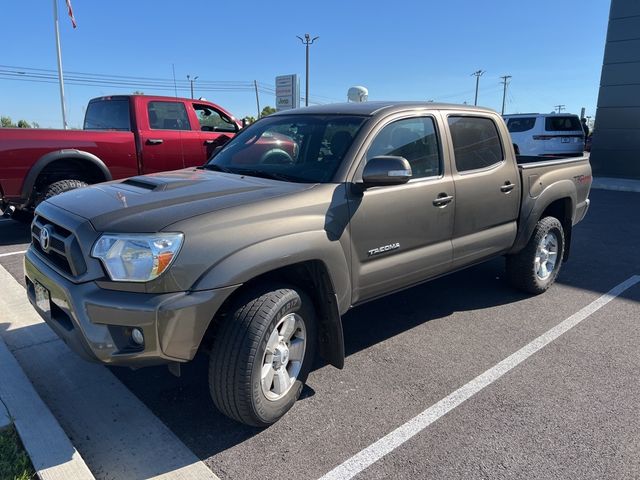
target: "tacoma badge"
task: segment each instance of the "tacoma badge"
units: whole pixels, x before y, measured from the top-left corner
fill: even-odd
[[[368,256],[372,256],[390,251],[395,250],[400,248],[400,244],[398,243],[394,243],[392,244],[391,244],[375,248],[368,251]]]

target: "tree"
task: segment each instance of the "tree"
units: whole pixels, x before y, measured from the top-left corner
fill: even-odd
[[[133,93],[133,95],[144,95],[144,92],[143,91],[135,90]]]
[[[261,115],[259,116],[263,117],[267,116],[276,112],[276,109],[270,106],[265,106],[262,110]]]
[[[243,119],[245,119],[247,125],[254,123],[256,120],[256,118],[252,116],[247,116]]]
[[[25,120],[19,120],[17,124],[17,127],[20,128],[31,128],[31,125]]]
[[[10,128],[15,127],[10,117],[6,116],[1,116],[0,119],[0,126],[6,128]]]

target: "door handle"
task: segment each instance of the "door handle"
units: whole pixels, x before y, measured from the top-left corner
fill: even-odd
[[[500,187],[501,192],[505,193],[509,193],[511,191],[515,188],[515,184],[511,183],[510,181],[506,181],[505,184]]]
[[[146,140],[146,142],[147,144],[152,145],[162,144],[163,143],[163,139],[150,139],[152,138]]]
[[[439,207],[443,207],[450,203],[453,199],[455,197],[445,194],[447,193],[442,193],[438,195],[438,197],[434,200],[433,201],[433,205]]]
[[[204,141],[204,144],[209,145],[216,143],[215,142],[215,140],[209,139],[208,139]]]

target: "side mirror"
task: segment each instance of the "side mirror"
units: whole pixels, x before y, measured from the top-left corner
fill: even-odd
[[[410,164],[404,157],[396,156],[380,156],[370,159],[366,164],[362,176],[364,188],[379,186],[397,185],[407,183],[412,177],[412,172]]]

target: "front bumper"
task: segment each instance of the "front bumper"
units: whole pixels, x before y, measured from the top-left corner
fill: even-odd
[[[138,367],[174,362],[185,362],[193,358],[214,315],[237,286],[203,291],[160,294],[136,293],[102,289],[94,282],[75,284],[65,278],[48,266],[31,246],[25,256],[24,262],[28,296],[31,303],[45,321],[70,348],[87,360],[108,364]],[[39,307],[36,302],[35,283],[42,285],[49,293],[48,311]],[[131,340],[131,328],[139,328],[144,333],[144,343],[141,347]]]

